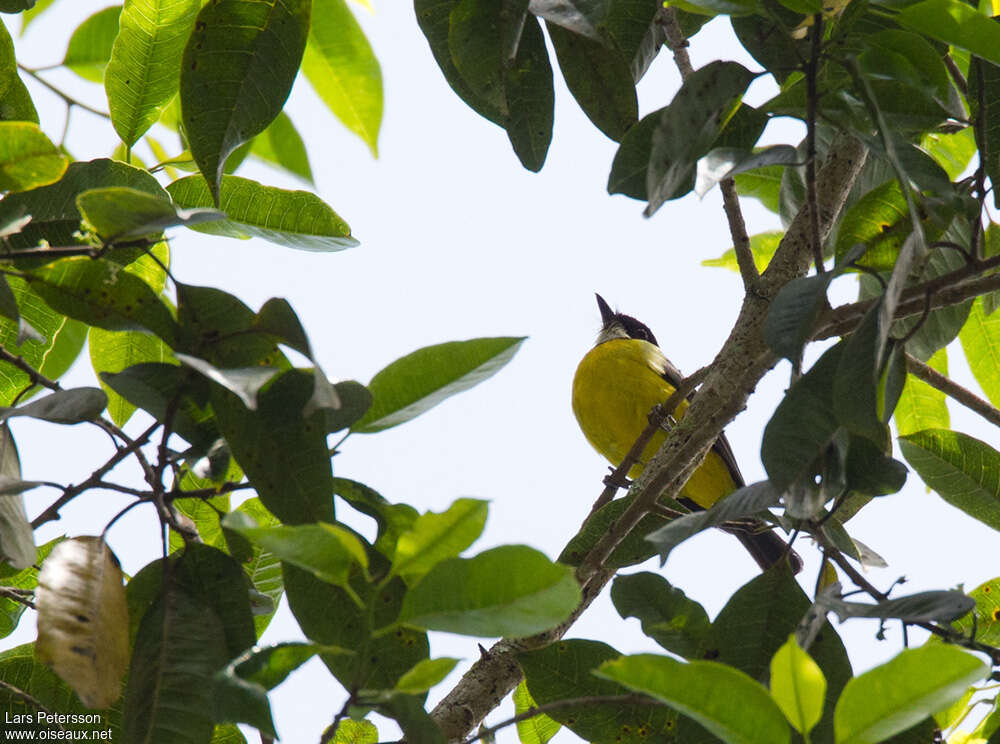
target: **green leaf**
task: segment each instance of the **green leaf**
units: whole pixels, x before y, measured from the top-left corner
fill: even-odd
[[[770,688],[772,697],[794,728],[801,733],[806,734],[814,728],[822,716],[826,691],[826,680],[821,669],[811,657],[797,643],[794,636],[790,636],[788,640],[773,657],[770,666]]]
[[[266,692],[282,681],[293,671],[322,649],[331,654],[338,650],[313,644],[293,643],[285,643],[262,648],[255,647],[236,659],[215,675],[215,688],[213,692],[213,716],[216,721],[240,722],[250,724],[263,733],[277,737]]]
[[[225,214],[213,209],[178,209],[167,199],[128,187],[106,187],[84,191],[77,196],[77,207],[87,224],[102,240],[109,242],[157,235],[167,228],[176,225],[191,225],[224,219]]]
[[[253,139],[250,154],[268,163],[276,166],[308,183],[313,185],[313,176],[305,145],[300,135],[286,112],[281,112],[275,120],[259,135]]]
[[[23,36],[29,25],[55,2],[55,0],[37,0],[31,7],[24,11],[21,15],[22,24],[20,33]],[[13,1],[18,3],[18,0]],[[30,0],[27,1],[30,5]]]
[[[135,410],[135,406],[116,392],[102,379],[101,372],[116,374],[133,365],[145,362],[167,362],[171,356],[169,349],[159,338],[151,334],[138,331],[109,331],[96,327],[91,327],[88,336],[89,341],[88,345],[92,366],[104,391],[108,397],[108,411],[113,422],[119,426],[124,426]]]
[[[235,176],[224,176],[222,180],[220,208],[228,215],[227,219],[191,227],[200,232],[244,239],[259,237],[274,243],[297,249],[315,251],[334,251],[358,245],[358,241],[352,237],[350,227],[331,207],[310,192],[286,190],[262,185],[254,181]],[[211,207],[213,202],[206,183],[200,176],[188,176],[168,184],[167,190],[178,205],[185,208]]]
[[[428,42],[435,60],[452,89],[464,102],[483,117],[500,126],[505,126],[506,110],[476,93],[459,72],[452,57],[449,45],[450,18],[452,10],[457,6],[459,0],[413,0],[417,20],[421,30]]]
[[[973,129],[966,128],[958,132],[948,133],[928,132],[921,138],[920,147],[930,155],[940,165],[944,168],[949,178],[956,180],[963,174],[977,149]]]
[[[0,315],[16,323],[17,333],[16,341],[19,346],[29,339],[44,344],[47,340],[21,316],[16,297],[5,275],[0,275]]]
[[[974,136],[971,149],[976,150],[977,141],[982,151],[980,157],[986,175],[994,185],[1000,181],[1000,167],[997,162],[997,156],[1000,151],[1000,128],[997,124],[997,116],[1000,109],[1000,67],[976,57],[971,60],[967,75],[968,85],[967,99],[970,110],[969,119],[973,124]],[[994,206],[1000,204],[1000,196],[994,193]]]
[[[521,744],[545,744],[561,729],[561,724],[543,713],[538,713],[528,718],[518,720],[516,724],[517,733]],[[512,699],[516,716],[520,716],[537,707],[536,703],[527,688],[526,682],[523,678],[512,694]]]
[[[323,581],[342,587],[348,587],[348,580],[355,563],[367,570],[368,562],[364,549],[356,537],[348,530],[338,525],[320,523],[292,526],[258,527],[251,518],[241,512],[232,512],[223,519],[223,527],[245,537],[282,560],[293,564],[308,571]]]
[[[244,571],[255,589],[270,600],[270,609],[255,609],[254,622],[258,638],[268,626],[274,615],[284,591],[281,562],[274,554],[254,544],[250,557],[242,563]],[[279,522],[263,505],[258,498],[254,497],[244,502],[235,511],[246,514],[258,524],[264,527],[278,526]]]
[[[964,633],[971,634],[975,628],[975,637],[979,642],[995,646],[1000,642],[1000,578],[994,578],[980,585],[967,594],[975,601],[975,607],[973,613],[955,622],[955,627]],[[43,550],[45,546],[40,546],[39,551]]]
[[[351,431],[362,433],[374,433],[403,423],[430,409],[452,395],[467,390],[495,374],[510,360],[519,348],[525,337],[498,337],[445,343],[422,348],[395,361],[377,373],[367,386],[374,397],[374,404]]]
[[[68,369],[79,354],[86,339],[87,325],[56,312],[22,279],[9,276],[8,281],[13,292],[23,321],[28,323],[48,340],[41,342],[29,340],[19,344],[19,323],[0,316],[0,344],[9,351],[19,356],[50,379],[57,379]],[[32,386],[28,374],[8,363],[0,363],[0,404],[9,405],[26,388]]]
[[[303,56],[309,30],[311,3],[307,0],[267,0],[248,4],[239,0],[220,0],[206,5],[201,10],[184,51],[180,77],[180,95],[184,128],[190,149],[207,184],[214,205],[221,205],[220,188],[225,160],[237,147],[263,131],[280,112],[290,91]]]
[[[160,422],[165,421],[172,400],[173,406],[172,430],[192,444],[198,453],[207,452],[220,435],[208,409],[208,386],[201,378],[173,363],[142,362],[128,366],[118,373],[104,372],[100,375],[102,382],[131,404],[143,409]]]
[[[646,115],[627,130],[621,140],[613,161],[607,185],[608,194],[623,194],[632,198],[646,201],[648,197],[646,178],[652,146],[653,134],[657,127],[661,116],[666,110],[665,108]]]
[[[629,694],[627,690],[619,684],[595,676],[594,670],[607,660],[619,658],[619,652],[609,645],[595,641],[573,639],[557,641],[543,648],[519,653],[517,659],[524,672],[529,695],[541,705],[568,699]],[[616,703],[589,704],[551,710],[549,715],[585,741],[616,742],[623,744],[640,744],[651,741],[666,741],[678,724],[677,716],[662,706]]]
[[[960,0],[924,0],[901,9],[894,18],[900,25],[939,41],[957,46],[996,64],[1000,64],[1000,25]]]
[[[293,525],[319,521],[333,522],[331,467],[324,426],[318,425],[316,413],[307,420],[301,413],[315,386],[311,374],[297,370],[289,370],[279,375],[259,396],[257,411],[249,411],[235,395],[213,384],[211,399],[217,423],[232,451],[264,505],[285,524]]]
[[[184,44],[191,31],[199,5],[199,0],[125,0],[119,21],[120,30],[116,36],[104,77],[112,124],[124,144],[130,147],[158,120],[163,109],[177,92]]]
[[[354,654],[320,654],[321,658],[336,678],[344,685],[357,685],[361,689],[382,690],[391,689],[399,679],[420,660],[428,658],[427,634],[406,626],[395,626],[392,631],[372,635],[374,631],[396,623],[406,588],[401,579],[393,579],[384,586],[377,586],[366,581],[359,575],[352,584],[353,590],[375,613],[358,606],[344,589],[322,582],[311,574],[286,563],[283,567],[284,583],[290,607],[302,630],[308,638],[318,643],[351,649],[367,643],[367,654],[364,658]],[[370,658],[376,659],[378,663],[372,664]],[[379,559],[373,554],[373,563]]]
[[[383,109],[383,90],[380,66],[361,28],[344,0],[313,0],[312,22],[302,64],[303,72],[320,97],[343,124],[365,142],[377,158],[377,144]]]
[[[663,109],[652,137],[652,148],[646,182],[649,201],[645,214],[650,217],[666,200],[682,196],[692,188],[696,161],[709,151],[730,118],[739,106],[743,94],[755,75],[738,63],[716,61],[708,64],[687,77],[670,105]]]
[[[81,256],[62,259],[28,274],[30,284],[53,309],[88,324],[110,330],[147,329],[172,346],[176,343],[177,328],[171,312],[145,282],[107,260],[96,260]]]
[[[971,685],[989,674],[989,667],[977,658],[953,646],[933,644],[903,651],[890,661],[849,681],[837,703],[834,715],[837,744],[863,744],[881,742],[951,704]]]
[[[0,564],[0,583],[6,587],[28,591],[34,590],[37,585],[38,570],[33,566],[41,565],[52,550],[65,537],[59,537],[37,547],[37,553],[32,560],[33,564],[21,569],[16,568],[8,563]],[[29,608],[24,604],[7,597],[0,597],[0,638],[6,638],[16,629],[22,615]]]
[[[114,42],[119,32],[119,18],[123,6],[117,5],[105,8],[93,14],[80,24],[71,36],[62,64],[84,79],[97,83],[103,82],[105,69],[111,56]]]
[[[638,102],[629,62],[617,48],[565,29],[559,25],[549,24],[547,28],[566,84],[583,111],[597,128],[612,140],[620,141],[628,129],[638,121]]]
[[[81,217],[76,202],[76,196],[89,189],[116,186],[134,188],[156,196],[165,197],[165,192],[153,176],[144,170],[108,159],[99,159],[87,162],[73,162],[66,169],[61,179],[52,184],[27,191],[7,195],[0,203],[0,223],[15,217],[31,214],[32,220],[20,233],[7,237],[11,249],[32,247],[44,240],[51,245],[71,245],[81,243],[79,235]]]
[[[736,174],[734,178],[736,189],[739,195],[758,199],[762,205],[775,214],[779,213],[779,194],[784,166],[768,166],[754,171]]]
[[[808,372],[792,384],[765,428],[761,449],[761,460],[775,488],[780,492],[814,470],[817,460],[826,450],[839,428],[833,407],[833,382],[845,344],[841,343],[827,350]]]
[[[181,364],[198,372],[213,382],[236,395],[249,410],[256,410],[258,392],[281,370],[271,367],[262,366],[228,369],[220,369],[205,360],[178,352],[174,355]]]
[[[470,559],[452,558],[439,563],[405,595],[399,621],[420,627],[466,635],[515,637],[531,635],[554,627],[567,618],[579,602],[580,592],[570,568],[552,563],[542,553],[524,546],[509,545],[488,550]]]
[[[1000,452],[980,440],[958,432],[936,429],[916,432],[899,438],[901,450],[907,461],[928,485],[949,503],[996,530],[1000,530]]]
[[[904,436],[925,429],[947,429],[951,425],[945,394],[912,374],[907,376],[905,386],[894,411],[896,427],[900,435]],[[934,369],[947,376],[948,372],[947,349],[941,348],[926,362]]]
[[[67,424],[74,424],[93,419],[100,415],[107,403],[107,397],[100,388],[82,387],[58,390],[30,403],[24,404],[13,408],[5,407],[0,408],[0,422],[16,417],[25,416],[54,423]]]
[[[444,513],[428,512],[418,517],[398,539],[393,560],[392,573],[401,576],[410,584],[421,577],[443,560],[457,556],[477,539],[484,528],[488,510],[487,502],[468,498],[456,500]]]
[[[597,542],[604,538],[609,528],[628,508],[634,500],[634,496],[626,495],[625,497],[613,500],[588,517],[582,529],[572,537],[558,558],[559,562],[576,567],[580,565]],[[603,564],[610,568],[620,568],[642,563],[657,553],[651,543],[646,540],[646,536],[669,522],[667,518],[654,513],[644,516],[615,549],[609,558]],[[663,505],[673,508],[677,508],[677,503],[672,501]]]
[[[994,313],[987,316],[984,311],[983,298],[977,298],[972,307],[967,321],[960,331],[959,336],[965,356],[976,380],[988,399],[995,405],[1000,405],[1000,313]]]
[[[0,191],[24,191],[58,181],[66,169],[69,161],[33,122],[17,121],[0,121]]]
[[[776,251],[784,235],[784,231],[770,231],[759,233],[750,237],[750,249],[755,265],[759,271],[765,270]],[[734,249],[730,248],[720,257],[716,259],[707,259],[701,262],[703,266],[718,267],[725,268],[735,272],[739,272],[739,268]]]
[[[390,559],[393,557],[400,535],[409,530],[419,515],[415,508],[406,504],[391,504],[378,493],[364,484],[341,478],[334,478],[334,493],[343,499],[353,508],[375,520],[378,527],[378,535],[374,545],[380,553]]]
[[[503,64],[503,82],[509,116],[505,123],[509,141],[523,166],[533,172],[539,171],[543,166],[552,137],[554,114],[554,102],[553,75],[540,23],[529,14],[525,18],[517,53],[512,64]]]
[[[144,615],[135,642],[125,697],[124,740],[157,742],[178,741],[208,741],[215,725],[212,716],[213,675],[227,662],[225,636],[222,623],[215,612],[177,586],[169,586]]]
[[[327,433],[334,433],[349,427],[362,418],[373,403],[373,396],[365,386],[353,380],[346,380],[333,385],[341,405],[339,409],[329,408],[323,409],[325,414]]]
[[[835,250],[838,262],[857,244],[864,244],[867,249],[863,257],[856,261],[861,265],[880,270],[891,270],[905,239],[912,228],[905,197],[896,180],[891,180],[870,191],[846,211],[838,229]]]
[[[333,738],[334,744],[378,744],[378,730],[371,722],[365,719],[359,720],[345,719],[340,721]]]
[[[426,659],[419,662],[399,679],[396,684],[394,690],[407,694],[415,695],[424,693],[442,681],[453,670],[459,659],[444,657],[435,659]]]
[[[791,740],[788,725],[781,712],[763,687],[745,674],[726,665],[707,661],[683,663],[668,657],[649,654],[637,654],[606,662],[595,672],[598,676],[617,682],[634,691],[650,695],[662,701],[698,722],[710,732],[730,744],[750,744],[766,741],[776,744]]]
[[[960,303],[932,310],[920,321],[916,318],[909,318],[898,321],[892,326],[893,335],[900,338],[907,338],[906,351],[925,363],[935,352],[948,346],[958,335],[967,322],[973,303],[971,299]],[[932,281],[964,267],[965,260],[961,253],[951,248],[935,248],[930,251],[917,279],[915,275],[911,281],[917,282]],[[967,244],[968,240],[963,240],[950,230],[945,232],[941,238]],[[918,322],[921,322],[919,329],[911,333]]]
[[[672,586],[662,577],[652,573],[644,572],[630,575],[619,575],[614,581],[611,591],[611,598],[621,618],[638,617],[644,633],[665,649],[688,659],[700,659],[708,646],[711,627],[711,622],[702,605],[686,596],[681,589]]]
[[[825,273],[794,278],[781,288],[768,309],[763,328],[764,340],[778,355],[791,361],[795,367],[799,368],[803,348],[809,340],[820,315],[828,305],[827,292],[832,276]]]
[[[19,75],[13,42],[7,29],[4,25],[0,30],[0,121],[27,121],[38,123],[38,115],[29,93]]]
[[[775,489],[770,481],[762,481],[738,489],[719,501],[708,510],[695,512],[674,519],[664,526],[648,535],[646,539],[655,547],[661,558],[661,564],[665,562],[671,551],[683,541],[708,528],[732,521],[751,516],[779,503],[781,492]]]
[[[975,601],[964,593],[955,591],[928,591],[881,601],[874,604],[849,602],[833,597],[818,598],[817,603],[837,614],[840,621],[855,617],[886,619],[899,619],[909,623],[949,623],[967,615],[974,607]]]
[[[719,182],[727,178],[733,178],[738,174],[766,168],[796,164],[799,158],[796,148],[786,145],[774,145],[753,150],[729,146],[715,147],[697,162],[696,182],[694,190],[697,196],[702,197]]]

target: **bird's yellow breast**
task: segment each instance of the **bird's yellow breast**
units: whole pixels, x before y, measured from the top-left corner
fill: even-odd
[[[600,343],[588,352],[577,368],[573,383],[572,406],[581,429],[592,446],[615,466],[619,465],[648,422],[648,415],[655,404],[664,403],[676,388],[661,376],[667,362],[658,347],[643,340],[621,338]],[[706,508],[735,489],[735,480],[723,460],[714,450],[684,486],[683,495]],[[629,471],[629,477],[635,478],[663,443],[666,433],[658,432],[646,447],[639,462]],[[680,418],[687,409],[687,401],[682,401],[673,415]]]

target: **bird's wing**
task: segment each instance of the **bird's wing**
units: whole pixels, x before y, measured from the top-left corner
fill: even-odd
[[[722,459],[730,473],[737,488],[745,486],[745,481],[738,467],[734,453],[730,444],[724,433],[716,441],[712,448]],[[678,368],[666,358],[658,348],[654,346],[659,353],[654,361],[658,372],[666,381],[676,389],[681,384],[683,377]],[[688,395],[688,401],[693,397],[694,393]]]

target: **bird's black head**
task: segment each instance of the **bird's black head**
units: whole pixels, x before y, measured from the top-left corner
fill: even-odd
[[[599,294],[595,294],[602,318],[603,326],[601,337],[607,340],[616,336],[644,340],[658,346],[655,336],[649,327],[633,317],[620,313],[614,312],[608,304]]]

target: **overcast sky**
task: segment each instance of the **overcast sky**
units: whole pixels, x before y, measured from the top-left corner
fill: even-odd
[[[718,192],[668,203],[650,220],[641,217],[641,203],[605,192],[615,145],[586,120],[556,75],[556,137],[540,175],[521,169],[502,130],[480,118],[452,93],[434,63],[408,3],[378,2],[375,15],[354,6],[382,65],[386,96],[379,160],[339,124],[300,79],[287,108],[307,143],[319,194],[350,223],[361,246],[336,255],[299,252],[257,240],[244,242],[181,231],[173,234],[173,271],[184,282],[222,287],[256,309],[271,296],[287,297],[295,308],[329,377],[366,381],[385,364],[423,345],[482,336],[525,335],[530,337],[510,364],[495,377],[393,431],[350,437],[334,462],[335,474],[365,482],[391,500],[438,512],[463,495],[491,501],[487,531],[471,553],[502,543],[526,543],[555,558],[600,493],[607,464],[582,438],[569,407],[574,366],[592,344],[600,323],[593,292],[650,325],[671,360],[688,373],[712,360],[736,317],[742,293],[737,274],[699,266],[731,246]],[[904,573],[911,580],[906,591],[976,585],[991,577],[996,533],[949,507],[912,476],[904,491],[871,504],[848,525],[851,533],[888,559],[891,567],[868,574],[882,588]],[[756,566],[732,537],[705,533],[676,550],[662,573],[715,615],[732,592],[756,574]],[[78,483],[108,454],[108,441],[89,427],[57,427],[20,419],[12,423],[26,478]],[[343,701],[343,689],[313,660],[271,695],[275,721],[283,741],[314,742]],[[34,67],[59,62],[75,25],[107,2],[62,0],[17,41],[19,59]],[[784,362],[761,382],[746,411],[727,430],[747,481],[761,479],[760,433],[789,379]],[[605,594],[570,631],[569,636],[605,640],[625,653],[658,648],[639,632],[637,621],[621,622]],[[160,555],[153,514],[134,510],[111,530],[109,540],[130,575]],[[63,510],[64,519],[39,530],[39,543],[58,534],[96,534],[124,502],[116,494],[92,493]],[[839,627],[857,672],[895,655],[902,643],[896,625],[879,644],[874,621],[855,620]],[[117,144],[110,124],[83,112],[75,112],[68,147],[78,159],[106,156]],[[712,22],[691,42],[695,67],[719,57],[757,67],[735,43],[726,22]],[[680,82],[669,55],[662,55],[639,86],[641,115],[667,104]],[[64,124],[61,101],[29,82],[46,131],[57,140]],[[432,655],[476,660],[478,639],[432,634]],[[106,111],[104,90],[67,72],[53,71],[47,77]],[[284,602],[262,642],[270,643],[302,637]],[[751,200],[744,205],[750,234],[780,227],[776,218]],[[989,441],[996,438],[979,420],[952,407],[953,427]],[[240,174],[274,185],[302,188],[293,178],[253,165]],[[787,122],[772,122],[767,140],[795,144],[802,131]],[[811,592],[819,556],[805,542],[796,546],[807,562],[800,579]],[[64,384],[96,384],[85,352]],[[0,643],[2,649],[33,639],[33,622],[27,617],[16,634]],[[42,510],[53,492],[39,489],[26,495],[30,516]],[[956,343],[950,360],[952,373],[970,380]],[[754,103],[768,96],[763,80],[750,89]],[[175,138],[162,132],[172,154],[179,151]],[[430,693],[436,701],[451,685],[451,680]],[[511,729],[499,741],[517,741]],[[3,17],[15,34],[18,21]],[[855,290],[841,286],[842,300]],[[507,702],[497,717],[513,712]]]

